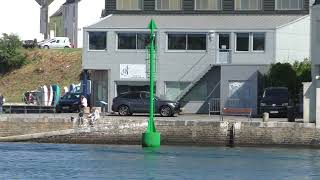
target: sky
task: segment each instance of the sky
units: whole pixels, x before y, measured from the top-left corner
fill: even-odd
[[[31,39],[32,40],[36,38],[39,40],[43,40],[43,35],[40,34],[40,7],[35,0],[0,0],[0,34],[5,33],[11,34],[12,33],[17,34],[23,40],[27,40]],[[54,13],[65,0],[55,0],[55,2],[50,6],[49,11],[49,15]]]

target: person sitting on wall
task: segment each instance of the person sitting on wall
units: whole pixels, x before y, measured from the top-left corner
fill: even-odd
[[[96,109],[92,109],[91,112],[92,113],[88,115],[88,118],[90,118],[89,123],[92,127],[93,125],[93,123],[100,118],[100,115],[98,110]]]

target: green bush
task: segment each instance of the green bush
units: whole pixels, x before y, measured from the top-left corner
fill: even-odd
[[[310,60],[306,59],[304,61],[300,62],[297,61],[292,65],[288,63],[280,63],[272,64],[270,68],[268,73],[263,76],[263,84],[264,88],[269,87],[285,87],[289,88],[290,98],[296,102],[298,102],[299,98],[299,93],[301,93],[303,86],[302,87],[302,82],[310,82],[311,80],[311,64]]]
[[[304,59],[304,61],[300,62],[296,61],[293,65],[294,70],[296,71],[297,77],[299,79],[297,79],[299,83],[306,82],[310,82],[312,80],[311,77],[311,61],[308,59]]]
[[[5,73],[17,68],[19,68],[25,64],[26,64],[26,60],[25,56],[18,50],[22,47],[22,44],[18,36],[11,34],[12,35],[4,34],[3,33],[3,37],[0,40],[0,73]]]
[[[287,63],[275,63],[277,64],[272,64],[270,68],[268,73],[265,78],[266,82],[265,83],[265,87],[287,87],[289,90],[289,92],[292,99],[295,96],[296,92],[296,73],[291,64]]]

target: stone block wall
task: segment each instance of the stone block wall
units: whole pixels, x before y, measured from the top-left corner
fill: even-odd
[[[313,145],[320,146],[320,129],[315,128],[315,124],[307,123],[300,123],[278,122],[264,122],[266,123],[260,122],[239,122],[234,124],[234,130],[235,134],[234,139],[234,144],[237,145]]]
[[[34,140],[38,142],[63,143],[79,143],[102,144],[134,144],[139,145],[141,142],[142,133],[145,132],[147,125],[147,121],[137,120],[105,120],[101,121],[93,127],[89,127],[84,132],[80,128],[78,133],[68,135],[48,137]],[[228,140],[227,131],[220,122],[208,122],[186,121],[168,121],[164,120],[162,121],[156,121],[157,130],[161,133],[161,144],[164,145],[225,145]]]
[[[0,121],[0,137],[5,137],[10,136],[21,135],[37,133],[54,131],[61,130],[69,129],[73,128],[70,118],[59,118],[39,117],[27,118],[22,115],[21,117],[11,117],[1,118]]]
[[[314,123],[269,122],[225,122],[198,120],[177,120],[173,119],[163,119],[155,121],[157,129],[161,134],[161,145],[202,145],[206,146],[223,145],[250,146],[271,145],[310,145],[320,147],[320,129],[316,128]],[[71,134],[46,137],[35,139],[30,139],[30,141],[49,143],[75,143],[98,144],[117,144],[140,145],[142,133],[146,131],[147,123],[146,118],[136,117],[120,117],[108,117],[98,120],[93,127],[89,126],[81,127],[76,126],[67,118],[58,117],[53,118],[43,117],[33,118],[17,117],[6,119],[0,119],[0,137],[46,132],[56,131],[68,129],[74,129]]]

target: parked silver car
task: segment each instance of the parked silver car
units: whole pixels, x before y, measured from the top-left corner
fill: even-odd
[[[131,115],[134,113],[147,113],[149,112],[149,108],[150,102],[149,103],[150,93],[148,92],[141,91],[139,92],[130,92],[122,94],[117,97],[113,99],[112,110],[112,111],[117,112],[122,116]],[[159,113],[162,116],[168,117],[180,112],[180,104],[177,102],[167,100],[163,100],[155,96],[155,113]]]

